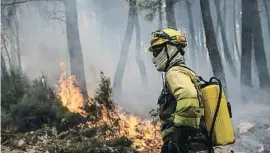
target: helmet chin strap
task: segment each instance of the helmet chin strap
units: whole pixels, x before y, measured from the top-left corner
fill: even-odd
[[[181,46],[176,46],[177,48],[176,54],[175,52],[174,54],[170,59],[169,56],[167,47],[167,43],[165,46],[165,50],[167,57],[167,61],[165,69],[165,73],[166,72],[172,59],[177,56],[178,53],[180,53],[183,57],[185,52]]]

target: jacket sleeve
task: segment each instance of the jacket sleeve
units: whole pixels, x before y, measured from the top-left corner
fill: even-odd
[[[186,126],[197,127],[199,126],[200,118],[200,114],[199,101],[197,97],[197,92],[195,87],[191,80],[191,78],[186,74],[189,72],[184,72],[188,70],[186,70],[178,68],[172,68],[167,72],[166,76],[166,80],[169,88],[171,92],[177,100],[177,104],[175,113],[174,114],[174,121],[175,125],[182,126]]]

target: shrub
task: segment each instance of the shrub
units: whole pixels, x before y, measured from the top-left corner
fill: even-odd
[[[8,71],[10,72],[3,73],[1,76],[1,108],[8,111],[9,110],[11,105],[13,104],[17,104],[21,99],[25,93],[29,88],[30,84],[28,79],[25,74],[20,72],[19,70],[13,68]]]
[[[87,117],[90,121],[94,121],[92,122],[98,121],[104,117],[109,118],[107,119],[112,119],[112,114],[110,113],[114,112],[115,108],[112,97],[112,90],[110,82],[110,78],[105,76],[103,72],[101,70],[100,75],[101,80],[96,92],[95,90],[95,95],[93,99],[91,99],[91,103],[85,105],[84,109],[87,113],[88,114]],[[102,110],[103,112],[105,108],[108,113],[107,116],[102,116]]]
[[[97,90],[96,91],[94,100],[100,104],[103,105],[107,106],[105,107],[109,109],[114,109],[114,106],[112,96],[112,89],[110,85],[110,78],[106,77],[103,72],[100,73],[101,81]]]
[[[153,125],[157,125],[160,121],[159,114],[159,108],[154,108],[156,109],[152,109],[149,111],[149,115],[150,114],[152,119],[152,123]]]
[[[4,122],[2,122],[2,127],[8,127],[12,126],[17,128],[16,129],[23,132],[40,128],[45,124],[52,125],[56,125],[61,129],[66,129],[73,126],[77,125],[84,121],[84,118],[79,114],[69,112],[66,108],[63,107],[59,98],[55,93],[53,89],[48,84],[45,77],[43,76],[31,81],[23,74],[18,71],[10,70],[11,72],[1,78],[2,84],[2,92],[1,96],[2,100],[2,105],[1,110],[6,113],[0,118],[4,118]]]

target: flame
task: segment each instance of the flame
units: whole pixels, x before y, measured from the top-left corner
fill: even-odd
[[[90,127],[101,125],[105,123],[105,124],[109,125],[115,129],[117,134],[109,132],[110,131],[106,132],[106,139],[109,139],[115,137],[125,136],[130,139],[133,143],[132,142],[132,147],[138,151],[159,152],[162,144],[162,140],[160,131],[158,123],[157,125],[152,124],[151,120],[142,119],[138,116],[131,114],[127,114],[122,111],[120,107],[116,107],[116,108],[112,110],[108,110],[105,106],[100,106],[102,117],[97,123],[87,122]],[[81,115],[86,116],[87,114],[82,108],[84,105],[84,100],[80,88],[75,85],[76,79],[74,75],[68,76],[64,70],[64,65],[65,64],[61,63],[61,73],[59,81],[59,88],[58,95],[60,96],[62,103],[69,111],[74,112],[80,113]],[[112,123],[118,122],[117,127]]]
[[[84,116],[86,115],[86,112],[81,109],[82,108],[84,104],[84,100],[79,87],[75,86],[76,80],[75,76],[73,75],[67,76],[67,74],[65,70],[64,64],[62,61],[60,64],[60,70],[61,72],[59,80],[59,88],[58,95],[60,96],[62,103],[63,106],[67,108],[70,112],[74,112],[79,113]]]

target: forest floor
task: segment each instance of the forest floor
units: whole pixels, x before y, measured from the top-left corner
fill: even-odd
[[[127,138],[123,137],[108,140],[104,140],[101,133],[92,129],[82,130],[75,129],[71,129],[67,131],[64,131],[58,134],[55,128],[45,128],[25,133],[15,133],[17,134],[9,133],[2,133],[2,139],[1,152],[4,153],[157,153],[160,151],[153,151],[147,150],[141,151],[137,151],[130,146],[131,142]],[[230,153],[230,149],[226,147],[218,147],[214,149],[216,153]]]
[[[120,137],[110,138],[106,140],[104,131],[98,128],[74,128],[58,133],[55,127],[43,127],[43,128],[33,131],[22,133],[10,133],[7,131],[2,131],[1,136],[1,152],[4,153],[73,153],[79,153],[83,152],[88,153],[155,153],[160,149],[152,150],[136,151],[136,148],[132,148],[132,143],[128,138],[124,137]],[[230,153],[232,149],[236,153],[270,153],[270,148],[269,144],[270,140],[270,124],[265,122],[252,121],[250,122],[241,123],[238,127],[238,131],[236,133],[236,142],[232,145],[221,147],[216,147],[215,150],[216,153]]]

